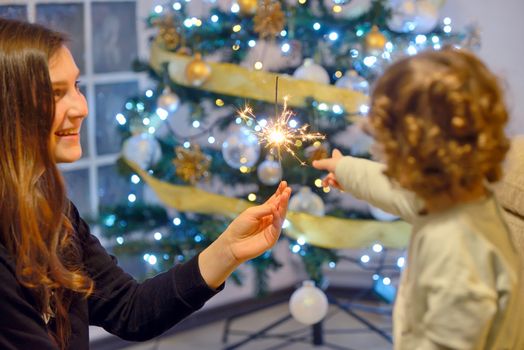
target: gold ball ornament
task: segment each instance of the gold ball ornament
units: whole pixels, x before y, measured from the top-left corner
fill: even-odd
[[[371,54],[381,54],[384,50],[385,46],[387,42],[387,38],[379,30],[377,26],[373,26],[370,32],[366,35],[365,40],[365,46],[367,51]]]
[[[242,15],[250,16],[255,14],[258,6],[258,1],[256,0],[237,0],[237,4],[239,5],[240,11]]]
[[[172,161],[176,168],[176,174],[184,181],[193,185],[201,179],[209,176],[209,169],[211,162],[210,157],[202,152],[199,146],[196,145],[190,149],[186,149],[180,146],[175,149],[176,158]]]
[[[197,53],[192,61],[187,64],[185,71],[185,75],[187,80],[191,85],[196,87],[200,86],[206,82],[210,78],[212,71],[210,66],[206,62],[202,60],[201,54]]]

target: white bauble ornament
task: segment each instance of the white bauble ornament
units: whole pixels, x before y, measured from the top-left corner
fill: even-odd
[[[315,63],[312,58],[308,58],[304,60],[302,65],[296,69],[293,75],[297,79],[306,80],[315,82],[323,84],[329,84],[330,82],[329,76],[325,69],[321,66]]]
[[[372,216],[376,219],[380,221],[394,221],[398,219],[399,219],[399,217],[384,211],[381,209],[376,207],[369,204],[369,210]]]
[[[349,19],[353,19],[357,18],[366,13],[371,9],[372,4],[373,0],[331,0],[332,3],[341,6],[341,11],[338,13],[333,13],[334,16]]]
[[[345,73],[344,76],[339,79],[335,84],[337,87],[349,89],[360,92],[364,94],[369,95],[370,86],[368,81],[364,78],[358,75],[358,73],[354,70],[350,70]]]
[[[269,186],[276,185],[282,178],[282,169],[281,164],[270,157],[265,160],[258,166],[257,173],[259,180],[265,185]]]
[[[222,154],[227,164],[233,168],[238,169],[243,166],[250,167],[254,166],[258,160],[260,155],[260,146],[258,137],[245,127],[240,127],[226,138],[222,145]]]
[[[293,211],[303,212],[318,216],[325,216],[325,208],[324,203],[320,196],[312,192],[310,188],[304,185],[296,194],[291,197],[289,204],[289,209]]]
[[[388,21],[388,27],[392,30],[398,32],[411,32],[417,34],[424,34],[429,32],[435,28],[438,23],[439,17],[439,6],[435,1],[429,0],[390,0],[390,8],[392,9],[392,13],[391,17]]]
[[[148,133],[142,133],[133,136],[124,141],[122,150],[122,154],[125,158],[138,164],[143,169],[147,169],[158,162],[162,157],[161,146],[155,137]]]
[[[172,92],[170,88],[166,87],[158,98],[157,101],[157,108],[162,109],[167,113],[166,117],[175,113],[178,109],[180,104],[180,100],[179,96]]]
[[[289,302],[289,307],[291,315],[299,322],[307,325],[311,325],[319,322],[326,316],[328,309],[328,301],[324,292],[320,288],[315,287],[314,282],[310,280],[306,280],[299,289],[296,290],[292,295]]]

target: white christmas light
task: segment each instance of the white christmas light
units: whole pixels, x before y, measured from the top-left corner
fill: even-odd
[[[356,32],[356,36],[358,37],[362,37],[360,36],[364,35],[364,31],[362,29],[358,29]]]
[[[150,119],[146,117],[142,119],[144,120],[142,121],[145,126],[149,125],[150,123]]]
[[[359,109],[360,113],[366,115],[364,114],[368,114],[368,113],[370,109],[371,108],[367,105],[363,104],[364,105],[361,105]]]
[[[149,260],[147,260],[150,265],[155,265],[157,263],[157,259],[155,255],[150,255],[148,259]]]
[[[185,19],[183,23],[184,23],[184,26],[188,27],[186,28],[191,28],[192,24],[193,24],[191,19],[187,18],[188,19]]]
[[[452,27],[448,25],[447,25],[443,27],[443,31],[446,33],[450,33],[452,31]]]
[[[200,122],[198,120],[194,120],[196,121],[193,121],[192,126],[195,128],[199,128],[200,126]]]
[[[376,281],[381,277],[377,274],[373,274],[372,279]]]
[[[172,6],[174,10],[178,11],[181,10],[182,6],[181,3],[177,2],[174,2]]]
[[[140,102],[136,104],[137,111],[141,112],[144,111],[145,107],[143,103],[141,102]]]
[[[287,35],[287,31],[286,30],[282,30],[280,33],[280,36],[285,37]]]
[[[339,34],[335,32],[331,32],[329,35],[329,39],[333,41],[335,41],[339,38]]]
[[[136,201],[136,195],[132,194],[129,194],[128,197],[128,201],[132,203]]]
[[[298,122],[296,120],[292,119],[289,122],[289,126],[292,128],[296,128],[298,126]]]
[[[288,43],[284,43],[281,47],[282,52],[286,53],[290,51],[290,45]]]
[[[144,253],[143,259],[144,261],[148,261],[148,260],[150,256],[150,254],[146,253],[145,255]]]
[[[125,125],[127,121],[124,115],[120,113],[118,113],[115,117],[117,121],[120,125]]]
[[[443,19],[443,23],[446,25],[450,25],[452,22],[452,21],[450,17],[446,17]]]
[[[296,244],[297,245],[293,245],[292,248],[292,252],[296,254],[297,253],[299,252],[301,248],[300,245]]]
[[[399,268],[403,268],[405,264],[405,258],[403,257],[399,257],[397,260],[397,265]]]
[[[158,232],[155,232],[154,235],[154,239],[158,241],[162,239],[163,236],[162,233]]]
[[[124,238],[120,236],[116,238],[116,242],[120,245],[122,245],[124,242]]]
[[[374,252],[379,253],[383,251],[383,246],[381,244],[375,243],[377,244],[374,244],[372,248]]]
[[[433,37],[432,35],[432,42],[435,44],[440,42],[440,38],[438,36],[434,35]]]
[[[219,18],[217,15],[212,15],[211,17],[211,21],[215,23],[218,22]]]
[[[163,7],[160,5],[156,5],[154,9],[155,13],[159,14],[163,12]]]
[[[325,111],[327,111],[329,108],[327,104],[325,103],[320,103],[318,106],[318,110]]]
[[[151,127],[148,128],[149,135],[150,134],[154,134],[156,130],[155,128],[151,126]]]
[[[342,114],[343,112],[343,110],[341,106],[336,104],[332,106],[332,111],[337,114]]]
[[[140,181],[140,177],[138,175],[134,174],[131,177],[131,182],[135,184],[138,184]]]
[[[320,23],[316,22],[313,24],[313,29],[318,31],[321,27]]]
[[[418,45],[424,44],[427,40],[427,39],[426,35],[420,34],[416,36],[415,39],[416,44],[420,44]]]
[[[362,263],[368,263],[370,261],[370,257],[367,255],[362,255],[360,259]]]
[[[169,114],[165,109],[161,108],[157,108],[156,110],[156,114],[158,115],[161,120],[166,120]]]
[[[392,42],[388,41],[385,46],[385,48],[388,52],[392,52],[394,48],[394,46]]]
[[[333,269],[334,268],[336,267],[336,263],[334,262],[329,262],[328,266]]]
[[[289,223],[288,219],[285,219],[283,223],[282,228],[285,229],[289,227],[290,225],[290,221]]]
[[[234,13],[238,13],[240,9],[239,5],[236,3],[234,3],[231,7],[231,12]]]
[[[125,105],[125,107],[127,110],[131,110],[133,108],[133,104],[131,102],[127,102]]]
[[[213,136],[209,136],[208,139],[208,143],[212,144],[216,141],[214,137]]]
[[[417,50],[415,46],[411,45],[409,45],[407,51],[408,55],[412,56],[417,54]]]
[[[307,242],[306,241],[304,237],[300,237],[297,239],[297,243],[302,246],[303,245]]]
[[[149,98],[153,96],[153,91],[149,89],[149,91],[148,89],[145,93],[146,97],[147,97]]]
[[[185,141],[183,144],[183,147],[187,149],[190,148],[191,145],[189,141]]]
[[[386,276],[383,280],[383,284],[386,285],[390,285],[391,283],[391,279],[387,277]]]
[[[377,61],[377,57],[373,56],[368,56],[363,59],[364,64],[368,67],[372,67]]]
[[[248,42],[248,46],[251,47],[255,47],[256,45],[256,41],[254,40],[249,40]]]
[[[178,218],[174,218],[172,221],[175,226],[179,226],[181,223],[181,219],[177,217]]]

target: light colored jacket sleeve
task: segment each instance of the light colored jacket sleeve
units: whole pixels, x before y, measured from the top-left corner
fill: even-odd
[[[383,164],[365,159],[346,156],[338,162],[335,172],[336,179],[345,191],[350,193],[357,198],[365,201],[385,211],[398,216],[408,222],[412,222],[418,215],[423,206],[423,202],[416,195],[397,186],[383,174],[385,167]]]

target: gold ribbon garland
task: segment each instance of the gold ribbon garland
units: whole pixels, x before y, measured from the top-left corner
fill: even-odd
[[[311,97],[317,101],[329,104],[338,104],[348,113],[353,114],[358,113],[361,105],[368,103],[368,97],[362,93],[329,85],[303,80],[296,79],[291,77],[263,71],[252,70],[230,63],[205,62],[211,66],[211,77],[199,89],[221,94],[240,97],[268,102],[274,102],[276,76],[279,76],[279,88],[283,95],[289,94],[288,105],[292,107],[304,107],[306,103],[306,98]],[[161,73],[163,63],[168,63],[169,76],[172,81],[180,85],[192,87],[185,75],[185,67],[194,57],[179,54],[165,50],[154,41],[151,46],[150,64],[157,72]]]
[[[403,221],[389,222],[383,222],[371,220],[363,220],[345,219],[327,216],[321,217],[299,212],[290,211],[286,216],[291,225],[284,230],[286,235],[294,239],[303,238],[309,244],[324,248],[334,249],[357,248],[366,248],[377,242],[388,248],[405,248],[409,241],[411,226]],[[203,214],[218,214],[232,218],[254,204],[244,200],[211,193],[195,187],[175,185],[162,181],[151,176],[134,163],[126,160],[128,164],[154,191],[160,200],[165,205],[182,212],[193,212]]]

